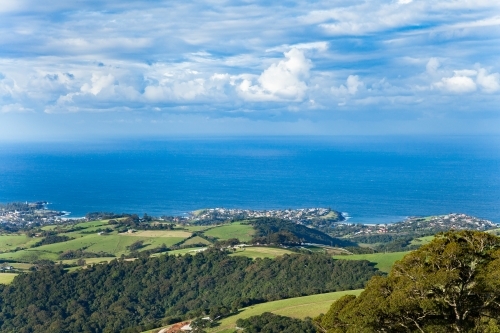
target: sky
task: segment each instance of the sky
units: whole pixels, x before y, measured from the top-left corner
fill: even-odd
[[[0,141],[68,140],[90,138],[195,135],[291,135],[500,134],[500,0],[420,0],[278,1],[165,1],[159,0],[137,1],[75,1],[0,0]]]

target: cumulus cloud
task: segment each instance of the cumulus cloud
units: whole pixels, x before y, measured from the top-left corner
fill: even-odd
[[[273,64],[262,72],[255,83],[251,78],[244,78],[238,86],[238,91],[241,97],[247,100],[254,101],[302,101],[308,88],[305,81],[309,76],[312,65],[311,61],[305,57],[303,51],[293,47],[290,51],[284,53],[285,59]]]
[[[500,74],[498,73],[488,74],[487,70],[483,68],[481,68],[478,72],[476,82],[481,86],[484,91],[488,93],[492,93],[496,92],[500,90]]]
[[[152,82],[145,87],[143,97],[148,102],[157,103],[180,102],[178,103],[202,101],[208,102],[211,98],[211,102],[219,101],[225,98],[228,90],[227,86],[234,85],[235,78],[227,73],[207,73],[189,69],[176,69],[172,71],[165,71],[164,66],[160,66],[146,78]]]
[[[498,73],[488,74],[487,70],[479,67],[478,69],[469,69],[455,70],[453,76],[449,77],[444,77],[438,82],[434,83],[434,86],[440,89],[454,93],[460,94],[463,93],[470,93],[476,91],[480,87],[482,91],[489,93],[493,93],[500,90],[500,74]]]
[[[109,74],[107,75],[103,75],[95,74],[96,73],[92,74],[91,82],[90,83],[86,83],[81,87],[81,91],[85,93],[90,93],[94,95],[95,95],[99,94],[102,90],[110,87],[115,84],[115,79],[113,75]]]
[[[200,10],[200,3],[188,0],[181,4],[160,0],[145,7],[142,2],[133,0],[124,3],[114,0],[101,3],[71,2],[48,4],[30,0],[7,0],[0,9],[0,106],[8,113],[31,109],[59,112],[134,110],[181,110],[195,113],[206,109],[220,114],[226,110],[269,110],[269,104],[258,102],[275,101],[272,107],[281,110],[299,110],[323,107],[328,108],[333,96],[341,103],[362,104],[361,100],[384,106],[410,101],[425,101],[440,94],[459,104],[469,98],[460,94],[482,94],[480,102],[494,106],[500,86],[496,55],[500,52],[500,45],[494,42],[500,37],[500,30],[491,28],[500,25],[500,2],[488,0],[439,0],[432,2],[404,0],[374,0],[337,1],[333,7],[331,1],[321,0],[312,3],[293,1],[285,6],[270,2],[245,2],[232,3],[217,1],[203,3],[204,10]],[[477,38],[454,38],[475,30]]]
[[[332,87],[331,90],[334,95],[339,96],[345,96],[349,95],[354,96],[358,91],[358,90],[364,86],[364,84],[359,78],[359,76],[355,75],[349,75],[346,81],[345,85],[343,84],[338,87]]]
[[[459,75],[455,75],[452,77],[443,78],[440,82],[435,83],[436,87],[455,93],[465,93],[472,92],[476,90],[476,85],[473,79],[467,76]]]

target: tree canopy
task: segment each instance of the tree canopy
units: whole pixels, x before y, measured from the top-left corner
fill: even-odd
[[[378,272],[368,261],[353,261],[335,260],[323,254],[299,255],[286,255],[271,259],[255,259],[231,255],[219,249],[212,249],[195,255],[175,256],[163,255],[156,258],[140,258],[134,261],[114,260],[107,264],[94,265],[71,273],[65,272],[59,264],[41,268],[36,272],[18,275],[10,285],[0,285],[0,331],[21,333],[44,332],[58,333],[81,332],[139,332],[185,318],[194,318],[204,313],[215,317],[255,303],[333,291],[362,288],[368,279]]]
[[[371,279],[363,293],[358,296],[346,296],[333,303],[329,311],[324,315],[317,317],[315,321],[321,331],[330,333],[401,332],[500,332],[496,319],[500,317],[500,239],[487,233],[475,231],[450,231],[439,235],[430,243],[411,253],[395,264],[387,277],[378,276]]]
[[[262,313],[264,314],[250,317],[246,319],[237,319],[237,326],[243,329],[243,332],[252,333],[266,332],[267,333],[280,333],[284,332],[291,333],[316,333],[317,331],[315,327],[310,320],[303,320],[282,316],[267,312]]]

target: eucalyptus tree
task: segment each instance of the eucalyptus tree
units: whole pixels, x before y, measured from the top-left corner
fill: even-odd
[[[395,264],[387,277],[375,277],[371,279],[363,293],[358,297],[346,296],[333,304],[327,314],[320,316],[314,320],[322,332],[422,332],[499,332],[497,320],[500,316],[500,238],[483,232],[473,231],[451,231],[437,235],[432,242],[409,254]]]

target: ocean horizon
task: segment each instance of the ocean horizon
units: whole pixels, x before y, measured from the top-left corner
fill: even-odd
[[[217,207],[251,209],[272,209],[328,207],[348,214],[352,223],[388,223],[400,221],[408,216],[438,215],[456,212],[500,222],[500,136],[438,136],[422,137],[400,136],[343,136],[339,137],[235,137],[148,139],[61,143],[0,143],[0,202],[29,201],[48,201],[50,209],[68,211],[71,217],[79,217],[93,211],[163,215],[183,215],[197,209]]]

